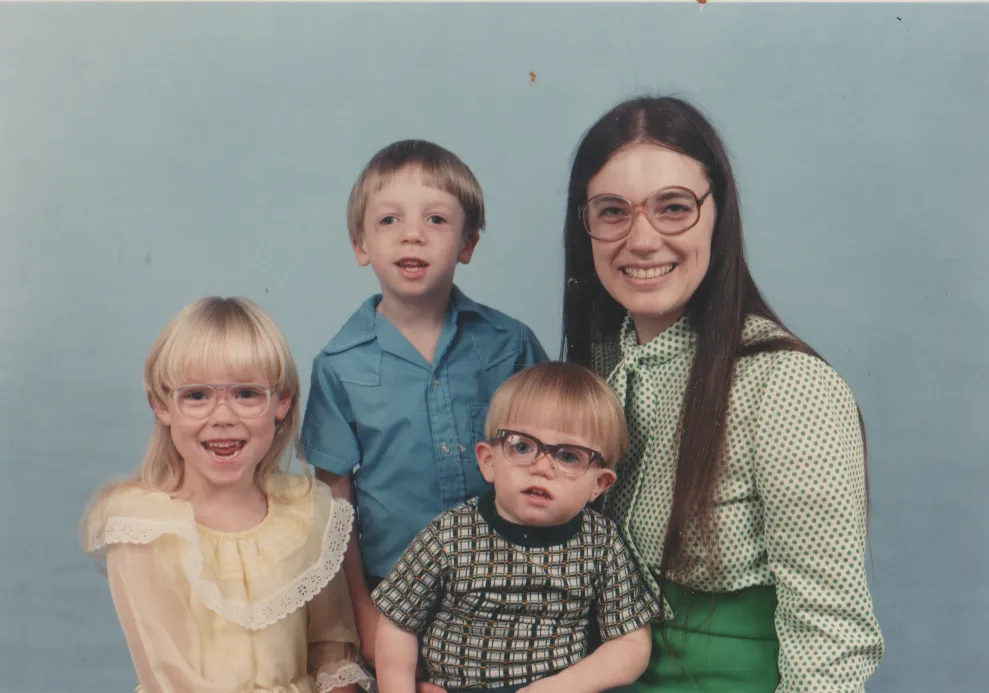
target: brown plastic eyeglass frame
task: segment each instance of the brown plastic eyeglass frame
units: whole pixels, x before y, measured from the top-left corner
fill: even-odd
[[[576,478],[582,475],[595,463],[604,465],[604,456],[598,451],[575,444],[560,444],[554,445],[545,443],[530,434],[507,429],[499,429],[495,436],[495,441],[500,442],[503,453],[509,461],[519,466],[533,466],[541,455],[548,454],[555,468],[561,473],[572,478]],[[525,463],[508,457],[508,452],[505,448],[509,436],[517,436],[533,443],[536,449],[536,453],[531,462]],[[568,469],[562,466],[556,455],[559,450],[568,448],[582,451],[588,453],[588,465],[575,474],[572,469]]]
[[[608,193],[597,195],[589,199],[578,211],[585,230],[591,238],[603,241],[616,241],[625,238],[631,231],[639,214],[642,213],[656,232],[666,236],[674,236],[682,234],[694,227],[700,221],[702,205],[711,194],[714,188],[710,188],[700,198],[691,189],[680,186],[667,186],[651,192],[640,204],[634,204],[626,198],[619,195]],[[693,198],[696,204],[696,216],[690,224],[681,229],[674,231],[665,231],[657,228],[651,216],[648,212],[647,203],[661,193],[673,191],[685,192]],[[626,203],[631,210],[631,216],[625,230],[620,235],[603,237],[592,233],[587,215],[587,209],[594,200],[605,197]]]

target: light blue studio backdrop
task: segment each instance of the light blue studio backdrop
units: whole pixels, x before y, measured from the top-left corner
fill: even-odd
[[[452,148],[472,166],[488,195],[489,225],[473,262],[457,275],[463,290],[528,322],[551,353],[559,347],[562,270],[561,229],[569,157],[583,130],[616,101],[643,90],[674,92],[699,102],[729,143],[742,189],[748,250],[757,279],[785,320],[824,354],[855,388],[869,425],[873,498],[871,585],[889,651],[869,690],[908,693],[985,691],[989,508],[985,393],[989,390],[989,249],[986,114],[989,110],[989,6],[722,5],[437,5],[1,6],[0,12],[0,425],[4,478],[0,487],[0,692],[99,693],[130,690],[135,682],[104,580],[76,549],[75,526],[89,493],[104,479],[133,469],[152,423],[139,386],[142,358],[161,327],[182,305],[204,294],[247,295],[271,312],[290,341],[306,381],[311,359],[375,285],[372,273],[355,265],[345,236],[344,211],[350,184],[373,151],[397,138],[424,136]]]

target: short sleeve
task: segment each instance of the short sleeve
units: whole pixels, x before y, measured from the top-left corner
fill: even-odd
[[[661,613],[659,603],[646,586],[640,575],[638,567],[628,548],[620,536],[614,524],[608,522],[610,543],[602,564],[602,574],[595,607],[602,640],[607,641],[630,633],[649,623]]]
[[[764,505],[764,522],[769,565],[777,586],[776,628],[780,644],[780,693],[820,690],[861,691],[883,655],[883,640],[873,612],[865,571],[866,505],[864,456],[857,406],[845,381],[820,359],[794,352],[784,352],[779,356],[762,398],[757,444],[756,483]]]
[[[356,424],[345,389],[323,353],[313,361],[310,390],[303,422],[301,438],[306,461],[317,467],[341,476],[350,473],[361,462],[360,447],[356,432]]]
[[[520,371],[533,365],[551,360],[550,359],[538,339],[528,326],[521,324],[521,350],[516,365],[515,370]]]
[[[439,525],[435,520],[421,531],[412,541],[388,575],[375,589],[371,595],[377,609],[390,620],[404,630],[420,633],[426,628],[431,611],[441,597],[443,578],[448,568],[446,559],[438,535]]]

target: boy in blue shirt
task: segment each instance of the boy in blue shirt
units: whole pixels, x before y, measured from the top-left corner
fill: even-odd
[[[339,496],[355,502],[359,519],[344,560],[364,657],[372,663],[379,615],[368,593],[389,571],[416,534],[438,514],[488,490],[475,459],[475,445],[483,439],[488,402],[499,385],[516,371],[549,359],[532,331],[521,322],[466,297],[452,282],[457,263],[469,263],[485,224],[483,194],[474,174],[457,156],[434,143],[406,139],[384,148],[371,159],[352,189],[347,210],[350,241],[358,264],[373,267],[382,292],[364,302],[314,360],[309,398],[303,423],[302,442],[306,459]]]

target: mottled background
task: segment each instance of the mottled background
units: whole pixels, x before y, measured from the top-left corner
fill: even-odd
[[[472,264],[460,270],[458,283],[469,295],[526,320],[553,354],[559,347],[562,272],[561,231],[569,157],[584,129],[618,100],[644,90],[678,94],[699,103],[728,141],[741,186],[748,251],[757,280],[790,326],[817,348],[853,386],[869,424],[873,497],[871,583],[889,653],[868,690],[901,693],[983,692],[989,676],[987,586],[989,330],[989,129],[989,5],[728,5],[709,4],[385,5],[48,5],[0,5],[0,514],[0,693],[103,693],[132,690],[135,680],[104,581],[75,545],[75,526],[89,493],[104,479],[133,469],[152,423],[139,386],[142,359],[160,328],[182,305],[203,294],[246,295],[260,302],[284,329],[306,378],[311,358],[376,285],[371,271],[357,267],[347,244],[343,210],[351,183],[373,151],[399,137],[433,138],[460,154],[476,172],[488,197],[489,225]]]

